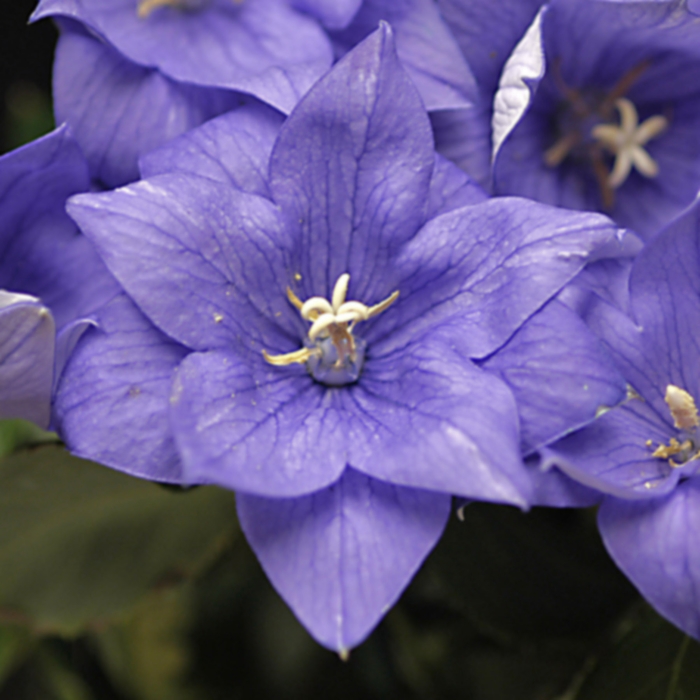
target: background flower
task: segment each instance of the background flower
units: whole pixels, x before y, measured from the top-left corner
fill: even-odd
[[[59,377],[70,351],[89,321],[90,314],[117,292],[117,287],[86,239],[80,235],[64,210],[67,197],[88,187],[87,168],[84,160],[66,128],[62,127],[39,140],[0,158],[0,213],[3,223],[0,233],[0,288],[7,290],[2,292],[2,356],[0,413],[3,418],[16,417],[29,418],[44,427],[48,426],[52,384]],[[58,332],[54,349],[54,332]]]
[[[166,335],[192,351],[177,365],[177,352],[168,358],[175,371],[171,395],[160,394],[164,413],[167,400],[184,483],[214,483],[237,489],[242,527],[274,584],[317,640],[342,651],[360,642],[400,592],[442,532],[453,492],[467,497],[526,504],[531,483],[519,455],[517,405],[507,384],[471,361],[493,355],[549,299],[583,267],[591,252],[616,237],[616,230],[605,217],[567,213],[522,200],[489,200],[454,167],[435,157],[429,123],[419,97],[397,60],[390,30],[386,24],[342,60],[302,101],[276,135],[278,118],[268,108],[250,108],[220,119],[143,159],[147,179],[111,193],[74,198],[68,208],[142,312]],[[337,332],[350,333],[367,348],[359,379],[344,379],[345,364],[337,371],[290,300],[337,296],[337,280],[348,273],[350,298],[373,306],[399,289],[399,299],[383,313],[351,330],[334,321]],[[70,413],[96,409],[84,390],[83,368],[92,362],[87,338],[59,391],[58,408],[67,442],[87,456],[102,444]],[[601,381],[590,395],[616,399],[622,387],[602,356],[591,353],[601,364]],[[310,361],[306,369],[283,358],[302,347],[342,377],[329,383]],[[144,387],[154,386],[153,363],[138,358],[143,380],[131,386],[133,416],[151,404],[138,402]],[[591,420],[596,407],[576,401],[577,420]],[[95,353],[114,348],[120,333],[103,345],[93,333]],[[560,324],[556,314],[547,324],[550,339]],[[571,359],[559,359],[565,374],[575,373]],[[160,382],[168,363],[164,359],[154,377]],[[164,476],[155,463],[149,476]],[[171,439],[162,429],[160,445]]]
[[[500,125],[493,156],[494,188],[498,194],[516,194],[571,208],[607,211],[620,223],[649,238],[692,201],[700,184],[700,143],[697,126],[700,115],[700,84],[693,81],[698,71],[685,71],[698,61],[699,21],[675,3],[638,4],[573,0],[553,0],[541,17],[541,41],[537,25],[532,25],[530,41],[523,41],[504,71],[494,119]],[[525,106],[504,93],[518,85],[529,101]],[[541,65],[540,75],[532,68],[539,52]]]
[[[697,282],[699,240],[698,203],[650,242],[635,261],[630,280],[630,318],[601,300],[589,310],[588,322],[600,334],[634,391],[626,403],[602,415],[591,425],[547,449],[548,459],[574,478],[607,494],[599,513],[599,524],[605,543],[616,562],[655,607],[688,634],[699,636],[698,610],[694,590],[697,579],[698,545],[692,524],[697,488],[697,421],[690,412],[686,418],[678,411],[683,402],[693,405],[700,391],[698,372],[698,347],[694,330],[700,311],[700,291]]]

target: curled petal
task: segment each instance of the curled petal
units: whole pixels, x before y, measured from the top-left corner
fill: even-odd
[[[0,419],[19,418],[30,420],[45,428],[49,423],[54,362],[55,326],[51,313],[38,299],[25,295],[8,293],[0,290]]]

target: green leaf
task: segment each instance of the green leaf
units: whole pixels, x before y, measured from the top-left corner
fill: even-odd
[[[34,642],[29,632],[23,627],[16,625],[0,626],[0,687],[10,675],[22,662],[32,647]]]
[[[7,456],[20,449],[45,443],[58,442],[58,436],[54,433],[48,432],[41,429],[32,423],[27,421],[17,419],[11,420],[0,421],[0,458]]]
[[[43,683],[52,700],[94,700],[94,697],[87,684],[75,671],[67,666],[47,649],[40,649],[37,658],[37,672],[42,678]]]
[[[104,666],[116,686],[127,696],[147,700],[196,700],[197,694],[186,682],[190,669],[190,662],[191,586],[185,584],[168,589],[154,591],[143,598],[126,619],[94,635]]]
[[[74,457],[60,447],[50,446],[20,453],[0,461],[0,615],[16,621],[18,614],[39,631],[73,635],[126,611],[150,588],[190,576],[214,556],[236,531],[234,494],[214,487],[201,487],[185,491],[168,489]]]
[[[6,138],[8,150],[18,147],[35,139],[50,131],[54,128],[54,121],[50,95],[32,83],[19,81],[13,83],[6,92],[5,99]]]
[[[700,645],[658,615],[650,607],[646,607],[637,618],[628,624],[624,634],[600,656],[594,670],[585,679],[576,693],[572,693],[566,700],[695,700],[700,697]]]

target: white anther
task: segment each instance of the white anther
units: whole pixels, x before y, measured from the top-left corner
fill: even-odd
[[[614,102],[620,114],[620,125],[608,124],[600,124],[593,128],[591,134],[605,148],[615,155],[615,162],[607,182],[611,187],[616,188],[623,184],[629,175],[633,166],[644,176],[651,178],[658,174],[658,164],[643,147],[648,141],[662,133],[668,126],[668,120],[660,115],[652,116],[639,125],[637,109],[628,98],[620,98]]]
[[[683,430],[689,430],[696,427],[700,424],[698,417],[698,413],[695,402],[691,394],[677,386],[670,384],[666,387],[665,400],[673,417],[675,428]]]
[[[339,307],[345,303],[350,276],[348,273],[344,273],[337,280],[332,293],[332,305],[334,313],[338,313]]]
[[[301,316],[306,320],[314,321],[323,314],[333,314],[333,309],[330,303],[325,298],[319,297],[311,297],[305,302],[303,304],[300,311]]]

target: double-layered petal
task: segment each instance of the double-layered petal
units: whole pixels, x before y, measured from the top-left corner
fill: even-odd
[[[428,118],[418,93],[398,61],[390,28],[384,24],[315,86],[280,127],[272,113],[257,107],[219,118],[149,155],[142,163],[148,178],[110,193],[73,197],[68,209],[153,328],[148,337],[148,353],[157,353],[156,334],[166,336],[150,395],[170,418],[170,436],[158,422],[158,450],[174,440],[181,463],[181,482],[214,483],[238,490],[242,525],[271,579],[313,635],[327,646],[342,650],[360,642],[396,597],[441,533],[452,494],[526,506],[533,483],[521,459],[518,407],[505,375],[513,362],[505,358],[496,372],[474,362],[495,356],[584,265],[596,250],[617,237],[616,227],[604,217],[565,212],[516,199],[485,202],[483,192],[433,151]],[[366,350],[359,378],[344,385],[329,383],[285,357],[303,347],[320,352],[294,300],[336,296],[337,279],[349,274],[348,298],[371,307],[390,297],[393,302],[382,313],[344,330]],[[615,372],[602,368],[591,400],[578,410],[575,426],[621,389]],[[85,453],[104,451],[104,443],[69,427],[74,406],[59,395],[67,442]],[[116,325],[110,339],[93,333],[95,352],[114,352],[122,337]],[[558,318],[551,314],[540,320],[540,345],[552,342]],[[166,400],[162,381],[167,366],[174,367],[171,391]],[[557,353],[563,373],[574,373],[577,361]],[[118,405],[126,421],[135,419],[137,403]],[[146,381],[149,369],[145,358],[129,365]],[[80,378],[69,372],[64,382],[75,396]],[[523,342],[510,353],[519,360],[531,352]],[[152,478],[170,478],[174,473],[153,465]],[[79,360],[89,364],[88,343],[81,344]],[[406,538],[402,552],[394,551],[401,531]],[[145,384],[132,374],[122,380]],[[174,342],[186,356],[179,362]],[[90,405],[84,395],[74,405]]]

